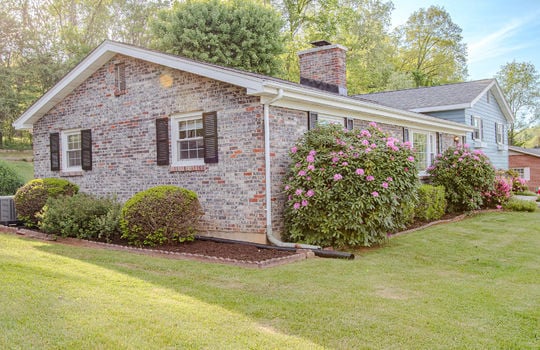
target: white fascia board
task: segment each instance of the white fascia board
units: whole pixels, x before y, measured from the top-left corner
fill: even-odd
[[[495,97],[499,104],[504,115],[508,122],[509,123],[513,123],[514,121],[514,116],[503,93],[498,84],[499,83],[495,83],[494,86],[494,93]]]
[[[85,80],[104,64],[114,56],[114,53],[103,50],[103,47],[99,47],[68,73],[57,83],[23,113],[13,124],[16,130],[24,129],[31,130],[34,123],[70,93]]]
[[[443,106],[425,107],[412,109],[409,111],[420,113],[434,112],[447,111],[453,110],[466,109],[471,107],[473,106],[469,103],[462,103],[464,104],[447,105]]]
[[[473,130],[470,126],[464,124],[448,121],[438,118],[412,112],[401,110],[359,100],[344,96],[340,96],[316,91],[303,89],[299,87],[288,86],[285,84],[278,84],[272,82],[265,85],[269,88],[264,90],[266,93],[276,95],[279,88],[283,89],[283,97],[271,105],[308,111],[312,110],[333,115],[341,115],[353,118],[372,121],[389,124],[393,124],[405,127],[418,128],[433,131],[443,131],[449,133],[460,135],[464,135]],[[262,103],[265,103],[266,98],[262,98]]]

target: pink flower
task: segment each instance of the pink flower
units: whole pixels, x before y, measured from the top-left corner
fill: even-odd
[[[314,150],[310,150],[309,155],[314,156],[315,156],[317,152]]]
[[[377,127],[377,124],[374,122],[370,122],[368,125],[375,128]]]
[[[307,197],[311,197],[314,196],[315,193],[313,189],[311,189],[307,191],[306,194]]]
[[[374,176],[370,175],[369,174],[366,178],[366,182],[367,181],[369,182],[374,180],[375,179]]]
[[[365,151],[365,153],[367,153],[371,152],[371,148],[366,148]]]
[[[362,145],[367,146],[371,143],[367,140],[365,139],[361,141]]]
[[[365,137],[370,138],[371,136],[370,132],[367,130],[362,130],[359,136],[361,137]]]
[[[287,184],[285,187],[285,190],[289,190],[290,188],[289,184],[288,186]]]
[[[313,163],[315,160],[314,156],[310,154],[310,155],[307,156],[306,159],[308,163]]]
[[[301,189],[297,189],[295,192],[296,195],[299,196],[303,193],[303,190]]]
[[[291,153],[296,153],[298,149],[296,148],[298,147],[294,146],[291,148]]]
[[[384,182],[380,185],[385,189],[389,188],[388,187],[388,183],[386,182]]]
[[[407,161],[414,162],[415,160],[415,158],[413,156],[409,156],[407,159],[409,160]]]
[[[370,194],[374,197],[378,197],[379,195],[380,194],[376,191],[375,191]]]
[[[389,182],[392,182],[393,180],[393,178],[391,177],[387,177],[387,179],[385,179]]]
[[[331,163],[336,163],[340,160],[339,159],[338,157],[333,157],[331,161],[333,162]]]
[[[310,163],[307,167],[308,170],[313,171],[315,170],[315,166],[311,164]]]
[[[301,170],[298,172],[298,176],[305,176],[306,175],[306,171],[305,170]]]
[[[301,205],[305,207],[306,206],[308,205],[308,201],[304,199],[303,201],[302,199]]]
[[[345,166],[349,165],[348,164],[348,162],[344,162],[340,165]]]
[[[293,208],[296,209],[296,210],[300,208],[301,204],[297,202],[295,204],[294,202]]]
[[[335,181],[338,181],[342,179],[343,178],[341,174],[337,173],[339,174],[335,174],[333,178],[334,178]]]
[[[364,175],[365,171],[364,173],[364,169],[358,168],[359,169],[355,169],[357,170],[355,171],[357,175]]]
[[[502,206],[501,205],[497,205],[496,208],[498,209],[502,209]]]

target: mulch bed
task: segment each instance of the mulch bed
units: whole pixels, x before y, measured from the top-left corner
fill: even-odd
[[[46,234],[36,231],[20,228],[0,226],[0,232],[8,232],[32,238],[41,239],[63,244],[88,247],[97,247],[109,249],[130,251],[155,256],[165,256],[173,258],[212,262],[245,267],[266,268],[314,257],[314,253],[306,250],[288,251],[274,249],[270,246],[263,248],[257,246],[234,243],[225,243],[202,240],[197,240],[173,246],[163,246],[151,249],[128,246],[124,243],[118,242],[112,244],[71,238],[64,238]],[[407,233],[433,225],[443,223],[458,221],[464,218],[466,214],[450,214],[437,221],[427,223],[423,222],[418,222],[403,231],[390,235],[395,236]]]
[[[155,256],[164,256],[173,258],[212,262],[247,267],[263,268],[276,266],[313,257],[315,255],[310,251],[301,250],[293,251],[289,251],[274,249],[270,246],[267,248],[261,248],[256,246],[234,243],[221,243],[204,240],[197,240],[173,246],[163,246],[152,248],[143,248],[128,246],[118,242],[113,244],[83,240],[79,239],[59,237],[52,235],[45,234],[41,232],[22,228],[6,227],[0,226],[0,232],[8,232],[32,238],[35,238],[68,245],[130,251]]]

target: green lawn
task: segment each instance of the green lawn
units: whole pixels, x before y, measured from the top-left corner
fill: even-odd
[[[34,178],[34,168],[32,160],[33,155],[31,150],[17,151],[12,151],[0,150],[0,162],[6,163],[16,171],[20,176],[22,180],[26,183]]]
[[[149,257],[132,253],[75,247],[25,239],[14,235],[0,234],[0,348],[23,349],[396,349],[540,349],[540,212],[530,213],[495,213],[483,214],[457,223],[440,225],[394,238],[382,249],[358,252],[356,260],[313,259],[265,270],[249,269],[205,263]]]

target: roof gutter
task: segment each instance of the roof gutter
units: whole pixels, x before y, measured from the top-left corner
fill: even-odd
[[[269,120],[270,116],[269,110],[271,104],[276,102],[283,97],[283,89],[280,88],[276,96],[269,101],[263,104],[264,124],[265,161],[265,188],[266,210],[266,232],[267,240],[272,244],[279,247],[296,248],[317,250],[322,248],[319,246],[286,242],[282,241],[273,235],[272,219],[272,215],[271,170],[270,143],[270,124]]]

